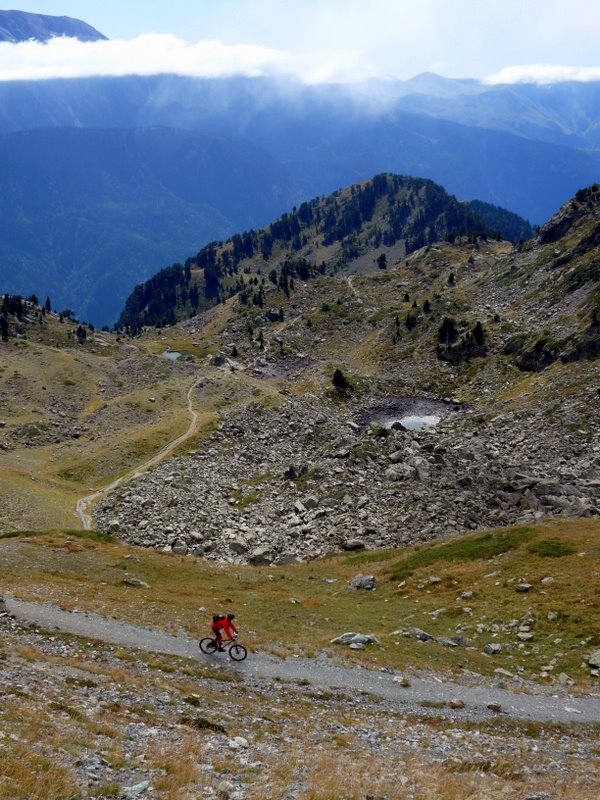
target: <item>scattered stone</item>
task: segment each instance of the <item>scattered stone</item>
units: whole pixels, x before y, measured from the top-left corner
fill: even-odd
[[[134,577],[129,577],[123,580],[123,584],[130,586],[151,589],[150,585],[144,581],[138,578]]]
[[[517,638],[522,642],[524,642],[531,641],[534,637],[532,633],[527,631],[519,631],[517,634]]]
[[[498,703],[492,702],[487,704],[487,709],[493,712],[498,713],[502,713],[503,710],[501,705]]]
[[[521,583],[516,586],[516,591],[520,593],[526,593],[530,591],[533,587],[532,584],[526,583]]]
[[[430,641],[435,641],[435,637],[430,634],[419,628],[410,626],[410,627],[400,630],[393,632],[392,635],[400,635],[411,638],[416,638],[421,641],[425,642]]]
[[[461,709],[465,708],[465,704],[463,700],[459,699],[450,699],[448,702],[448,707],[452,709]]]
[[[126,797],[137,797],[143,794],[150,786],[150,781],[146,780],[132,786],[127,787],[123,787],[122,792]]]
[[[497,655],[502,652],[502,645],[498,643],[489,643],[485,645],[483,650],[485,654],[492,655]]]
[[[332,645],[333,644],[356,645],[379,644],[379,642],[375,635],[367,635],[356,632],[346,632],[340,636],[331,640]]]

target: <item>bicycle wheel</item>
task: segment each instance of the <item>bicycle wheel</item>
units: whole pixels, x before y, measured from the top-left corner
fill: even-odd
[[[235,643],[229,649],[229,654],[232,659],[236,661],[243,661],[247,656],[247,651],[245,647],[239,644]]]
[[[208,637],[203,639],[199,643],[199,647],[202,652],[206,654],[212,654],[216,652],[218,648],[215,639]]]

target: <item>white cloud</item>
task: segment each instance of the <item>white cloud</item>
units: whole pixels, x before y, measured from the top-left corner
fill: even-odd
[[[492,85],[524,83],[541,84],[545,85],[569,81],[585,82],[600,81],[600,67],[577,67],[543,64],[530,64],[526,65],[517,65],[504,68],[498,72],[484,79],[484,83]]]
[[[294,46],[288,40],[281,49],[269,45],[224,43],[217,39],[189,43],[170,34],[145,34],[130,40],[83,42],[66,37],[54,39],[45,44],[33,41],[16,44],[0,42],[0,81],[102,76],[145,75],[168,73],[197,77],[256,76],[293,76],[306,83],[360,83],[372,78],[409,78],[422,71],[428,70],[455,77],[477,77],[476,70],[458,69],[439,37],[435,46],[415,57],[410,48],[415,30],[423,27],[425,17],[411,19],[412,24],[394,28],[392,24],[382,35],[377,47],[362,46],[350,37],[335,37],[335,44],[324,42],[322,35],[309,42],[306,31],[301,32]],[[512,83],[530,83],[547,84],[564,81],[600,81],[600,67],[589,66],[572,67],[540,63],[505,67],[485,78],[487,84]],[[471,62],[478,61],[477,54],[471,54]],[[495,68],[488,65],[488,74]]]
[[[146,34],[133,39],[90,42],[82,42],[72,38],[55,38],[44,44],[32,41],[16,44],[0,42],[0,80],[30,80],[97,76],[144,75],[171,73],[200,77],[214,77],[241,74],[253,76],[265,74],[281,68],[285,59],[281,52],[272,48],[252,45],[225,45],[218,41],[206,41],[190,44],[171,35]]]

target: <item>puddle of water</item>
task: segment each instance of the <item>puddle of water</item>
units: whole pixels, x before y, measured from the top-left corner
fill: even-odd
[[[391,428],[395,422],[399,422],[406,430],[417,431],[436,426],[441,420],[440,416],[430,415],[409,415],[396,419],[391,419],[385,423],[385,427]]]
[[[180,352],[176,351],[169,350],[165,350],[161,355],[165,358],[175,361],[179,359],[182,355]]]

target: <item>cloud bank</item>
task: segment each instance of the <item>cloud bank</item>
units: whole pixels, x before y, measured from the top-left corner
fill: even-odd
[[[279,69],[285,56],[273,48],[251,45],[225,45],[218,41],[202,41],[192,45],[170,34],[145,34],[130,40],[119,40],[84,42],[69,37],[57,37],[44,44],[33,41],[18,43],[0,43],[0,81],[103,76],[146,75],[170,73],[199,77],[222,77],[240,74],[256,76],[270,73]]]
[[[577,67],[543,64],[532,64],[506,67],[483,81],[489,85],[526,83],[546,85],[568,81],[585,82],[600,81],[600,67]]]
[[[191,43],[169,34],[145,34],[133,39],[87,42],[65,37],[55,38],[44,44],[32,41],[17,44],[0,42],[0,81],[36,80],[101,76],[148,75],[167,73],[195,77],[213,78],[240,75],[251,77],[266,76],[282,76],[293,77],[307,84],[332,83],[356,84],[374,78],[398,78],[393,69],[387,69],[367,51],[356,48],[307,50],[284,50],[262,45],[226,44],[216,39]],[[548,84],[567,81],[600,81],[600,67],[576,67],[545,64],[528,64],[506,67],[484,79],[489,85],[524,83]],[[444,73],[442,62],[432,65],[432,69]]]

